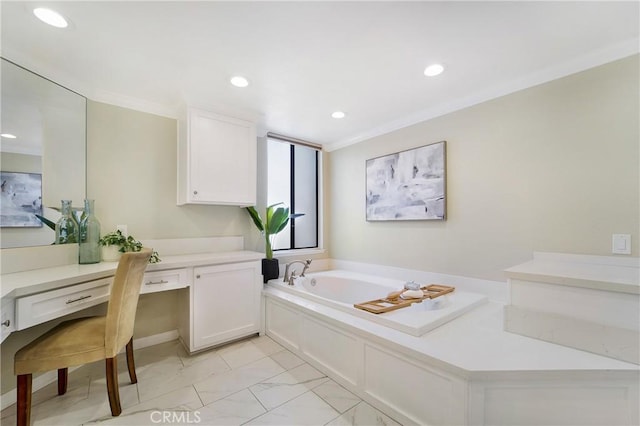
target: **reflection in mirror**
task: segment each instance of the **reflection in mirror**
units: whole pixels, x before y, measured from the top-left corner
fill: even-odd
[[[54,222],[60,217],[59,209],[63,199],[72,200],[73,207],[81,207],[86,196],[86,98],[2,58],[1,65],[1,112],[0,165],[2,176],[1,224],[0,233],[2,248],[53,244],[55,234],[51,229],[33,218],[41,210],[44,217]]]

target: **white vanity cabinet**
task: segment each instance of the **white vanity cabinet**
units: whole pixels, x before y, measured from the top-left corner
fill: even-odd
[[[193,352],[259,332],[261,321],[261,298],[262,282],[260,272],[261,265],[260,261],[253,261],[201,267],[194,267],[193,272],[193,283],[188,294],[190,309],[183,312],[190,312],[190,328],[183,327],[181,334],[184,344]]]
[[[178,167],[177,204],[210,204],[243,206],[256,205],[257,150],[256,127],[254,123],[244,120],[225,116],[200,109],[188,108],[185,116],[181,118],[178,124]]]
[[[14,298],[7,298],[2,300],[0,308],[0,342],[5,340],[11,332],[15,330],[15,318],[14,311],[15,313]]]

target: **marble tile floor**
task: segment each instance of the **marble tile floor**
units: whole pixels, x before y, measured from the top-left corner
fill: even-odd
[[[395,421],[368,404],[268,337],[257,336],[191,356],[188,355],[180,343],[176,341],[136,350],[135,355],[138,384],[130,384],[124,354],[119,355],[118,364],[121,403],[123,411],[119,417],[111,417],[107,396],[103,362],[89,364],[70,372],[68,390],[64,396],[57,396],[57,385],[53,383],[35,392],[32,398],[32,424],[36,426],[107,425],[164,425],[168,424],[215,425],[399,425]],[[3,426],[15,425],[15,404],[2,411],[0,422]]]

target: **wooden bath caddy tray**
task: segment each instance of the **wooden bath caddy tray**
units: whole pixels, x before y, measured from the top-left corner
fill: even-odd
[[[392,298],[385,298],[377,299],[357,304],[354,304],[354,307],[360,309],[376,314],[383,313],[403,308],[409,306],[414,303],[422,302],[425,299],[433,299],[454,291],[455,287],[436,284],[433,284],[421,287],[424,295],[422,298],[404,299],[400,297]]]

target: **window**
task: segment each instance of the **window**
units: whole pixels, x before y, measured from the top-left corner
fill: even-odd
[[[318,168],[320,152],[316,148],[270,137],[267,140],[267,206],[280,202],[289,207],[291,213],[300,213],[305,215],[290,220],[286,228],[276,236],[273,245],[274,251],[318,247],[318,213],[319,209],[318,196]]]

